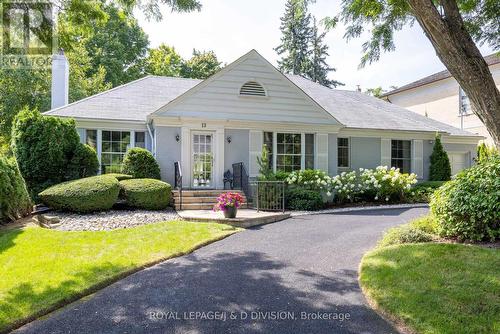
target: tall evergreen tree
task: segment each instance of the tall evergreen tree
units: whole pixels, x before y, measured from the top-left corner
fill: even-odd
[[[281,22],[280,29],[282,33],[281,44],[274,50],[282,57],[278,62],[278,69],[284,73],[298,74],[305,75],[309,66],[310,54],[309,44],[311,37],[312,31],[310,26],[311,16],[308,12],[308,2],[311,0],[287,0],[284,16],[280,18]]]
[[[447,154],[442,145],[441,140],[439,135],[436,135],[435,142],[432,153],[430,157],[430,161],[429,178],[430,181],[447,181],[451,179],[451,168],[449,158]]]
[[[328,50],[329,48],[323,41],[326,34],[326,30],[320,33],[316,22],[316,18],[313,18],[313,23],[310,46],[311,46],[311,57],[308,66],[307,76],[313,81],[330,88],[345,84],[338,81],[329,79],[328,76],[329,72],[337,70],[329,66],[326,61],[326,57],[329,56]]]

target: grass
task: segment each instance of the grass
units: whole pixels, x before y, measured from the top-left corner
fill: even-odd
[[[165,259],[188,253],[200,246],[222,238],[240,230],[226,225],[211,223],[195,223],[178,221],[146,225],[135,228],[96,232],[67,232],[50,230],[34,227],[4,231],[0,231],[0,332],[6,331],[62,305],[94,291],[145,266],[153,264]]]
[[[500,250],[467,245],[436,243],[405,244],[375,249],[364,256],[361,264],[360,283],[369,301],[380,311],[398,323],[402,323],[412,331],[420,333],[500,333]]]

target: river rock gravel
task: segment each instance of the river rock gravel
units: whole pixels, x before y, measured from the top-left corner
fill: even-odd
[[[50,215],[59,218],[60,224],[53,229],[67,231],[103,231],[124,228],[129,228],[147,224],[180,219],[180,218],[173,209],[159,211],[141,210],[114,210],[103,212],[84,214],[80,214],[60,212],[51,212]]]

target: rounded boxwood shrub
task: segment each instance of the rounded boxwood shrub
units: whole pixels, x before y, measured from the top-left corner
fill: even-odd
[[[459,239],[476,241],[487,240],[494,240],[500,237],[500,157],[494,157],[461,172],[451,181],[440,187],[433,195],[430,204],[432,212],[438,222],[440,235],[447,237],[455,237]]]
[[[67,179],[75,179],[93,176],[97,175],[99,168],[99,163],[97,155],[95,149],[88,145],[79,143],[76,148],[74,152],[73,156],[69,162],[68,166]]]
[[[286,201],[288,209],[296,210],[315,211],[323,208],[324,206],[323,200],[321,194],[317,191],[299,188],[289,188],[286,193]]]
[[[134,178],[130,175],[117,173],[108,173],[110,174],[105,174],[105,176],[117,178],[116,179],[119,181],[131,179],[133,179]]]
[[[397,244],[410,243],[418,243],[429,242],[434,240],[432,234],[426,232],[416,227],[407,224],[389,229],[382,239],[379,241],[378,246],[380,247],[384,247]]]
[[[127,205],[138,208],[153,210],[163,209],[170,205],[171,197],[171,188],[170,184],[154,179],[149,179],[138,179],[124,180],[119,182],[121,188],[120,197],[126,201]]]
[[[135,178],[145,178],[160,179],[160,168],[157,162],[153,156],[148,150],[141,148],[131,148],[126,154],[124,158],[123,165],[123,173],[131,175]]]
[[[119,181],[115,178],[104,175],[85,178],[73,181],[66,182],[50,187],[39,194],[40,200],[52,209],[60,210],[84,213],[111,209],[116,202],[120,191]]]
[[[8,158],[0,155],[0,223],[16,220],[30,213],[31,211],[31,201],[24,180],[19,171],[17,163],[14,158]]]

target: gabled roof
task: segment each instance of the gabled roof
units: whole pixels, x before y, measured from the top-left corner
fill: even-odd
[[[326,110],[347,127],[352,128],[394,130],[444,132],[454,135],[469,136],[474,136],[473,134],[423,116],[409,110],[357,91],[353,91],[333,89],[328,88],[297,75],[287,75],[290,79],[316,101]]]
[[[425,85],[452,77],[451,73],[447,70],[442,71],[423,78],[405,85],[389,92],[382,94],[381,97],[386,97],[408,90],[419,87]],[[500,63],[500,57],[496,54],[492,54],[484,57],[484,59],[489,67],[490,66]]]
[[[47,115],[76,118],[93,119],[100,119],[126,121],[133,121],[146,122],[147,116],[188,90],[198,84],[202,80],[169,77],[153,76],[147,76],[142,78],[90,97],[75,102],[59,108],[51,110],[45,113]]]
[[[252,50],[220,72],[204,81],[200,80],[157,76],[147,76],[143,78],[56,109],[50,110],[44,114],[48,115],[81,119],[146,122],[149,116],[154,113],[158,116],[160,111],[173,104],[182,103],[182,97],[187,96],[204,87],[207,83],[221,75],[220,73],[229,70],[248,55],[256,54],[260,56],[256,51]],[[297,94],[302,95],[326,114],[331,117],[331,121],[349,128],[413,131],[440,132],[463,136],[478,136],[473,134],[431,119],[384,101],[356,91],[339,90],[327,88],[300,76],[282,74],[266,60],[266,63],[296,89]]]

